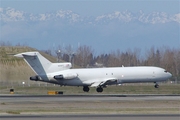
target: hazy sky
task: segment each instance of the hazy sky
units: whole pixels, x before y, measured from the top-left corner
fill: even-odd
[[[127,10],[135,12],[137,12],[140,10],[144,11],[144,12],[148,13],[156,11],[170,13],[172,14],[177,13],[180,11],[180,1],[178,0],[0,0],[1,7],[10,7],[31,13],[41,13],[54,11],[62,9],[65,10],[71,10],[81,15],[85,15],[92,16],[110,13],[116,11],[122,11]]]
[[[0,25],[0,40],[12,42],[13,44],[20,43],[29,45],[38,49],[48,49],[54,45],[63,44],[72,44],[77,46],[79,43],[92,46],[92,48],[99,52],[107,52],[118,49],[125,50],[131,48],[139,48],[143,50],[149,48],[153,46],[158,47],[168,46],[172,48],[176,48],[180,46],[180,0],[0,0],[0,8],[4,8],[4,12],[0,11],[0,15],[5,16],[5,18],[0,20],[12,19],[16,19],[15,15],[18,17],[22,15],[20,11],[28,14],[23,14],[23,17],[27,17],[26,15],[34,14],[37,19],[40,15],[43,18],[48,18],[46,13],[52,13],[57,14],[56,11],[63,10],[65,11],[70,10],[74,13],[80,16],[84,21],[77,22],[73,24],[65,24],[61,20],[55,21],[41,21],[33,22],[28,19],[16,22],[17,21],[4,21]],[[119,13],[117,18],[112,19],[107,17],[109,14],[110,18],[118,15],[114,11],[118,11],[122,13],[121,17]],[[84,22],[87,19],[91,22],[95,22],[93,27],[90,23],[84,23]],[[102,21],[97,22],[96,17],[101,18],[106,15]],[[7,6],[13,9],[6,14]],[[132,20],[128,21],[129,17],[131,19],[135,18],[136,16],[136,20]],[[106,21],[111,20],[110,22],[104,23],[105,18]],[[144,18],[140,20],[141,17],[145,17]]]

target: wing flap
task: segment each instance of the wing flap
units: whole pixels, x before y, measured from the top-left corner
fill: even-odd
[[[105,82],[103,81],[98,81],[100,82],[95,82],[91,84],[91,87],[95,87],[100,86]]]
[[[89,84],[91,88],[92,87],[104,86],[108,85],[117,84],[117,79],[113,78],[109,78],[107,79],[97,80],[93,80],[84,82],[85,84]]]

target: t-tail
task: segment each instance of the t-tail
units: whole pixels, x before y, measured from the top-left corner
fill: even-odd
[[[64,70],[69,69],[72,67],[71,63],[67,62],[68,63],[53,63],[48,60],[44,57],[38,52],[25,52],[23,53],[17,54],[14,56],[19,57],[25,58],[24,59],[31,68],[38,76],[34,76],[36,77],[41,76],[46,76],[47,74],[55,72]]]

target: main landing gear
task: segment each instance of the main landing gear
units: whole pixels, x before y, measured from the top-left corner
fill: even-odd
[[[102,86],[100,86],[96,88],[96,91],[99,92],[103,92],[103,90]],[[84,92],[89,92],[89,90],[90,90],[88,86],[84,86],[83,89]]]
[[[89,92],[89,87],[88,86],[84,86],[83,89],[84,92]]]
[[[155,83],[154,87],[157,88],[159,88],[159,86],[155,81]]]
[[[98,87],[97,87],[96,91],[99,92],[103,92],[103,88],[100,86]]]

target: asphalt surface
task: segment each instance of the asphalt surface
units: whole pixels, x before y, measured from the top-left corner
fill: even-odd
[[[125,115],[115,114],[111,115],[99,114],[94,115],[88,114],[90,115],[20,115],[4,116],[0,116],[0,119],[3,120],[25,120],[23,119],[28,120],[111,120],[109,119],[118,120],[180,120],[180,115],[174,115],[170,114],[166,115],[162,114],[150,115],[142,115],[138,114],[134,115],[133,114],[129,115]]]
[[[30,120],[85,120],[83,119],[90,120],[111,120],[109,119],[118,120],[180,120],[180,105],[175,103],[180,103],[180,95],[121,95],[115,94],[117,95],[0,95],[0,116],[0,120],[25,120],[23,119]],[[60,109],[68,110],[73,109],[82,110],[87,107],[93,110],[95,106],[96,107],[101,110],[105,109],[109,109],[111,110],[116,109],[118,110],[122,108],[122,110],[131,109],[135,111],[139,109],[152,110],[161,110],[168,114],[160,113],[152,113],[148,114],[140,113],[135,114],[131,113],[123,114],[123,111],[121,114],[117,113],[106,113],[106,111],[103,113],[92,113],[92,110],[90,114],[84,113],[71,113],[64,113]],[[49,111],[44,113],[41,112],[37,113],[36,112],[25,114],[14,114],[2,113],[1,111],[7,111],[21,109],[21,108],[27,110],[45,109],[49,109]],[[169,110],[178,109],[179,111],[174,114],[166,112],[166,108],[171,107],[173,108]],[[57,108],[60,112],[52,113],[48,112]]]
[[[115,94],[117,95],[0,95],[0,102],[9,102],[30,101],[36,100],[43,101],[66,101],[64,102],[71,101],[69,102],[78,101],[111,101],[121,101],[144,100],[150,100],[148,101],[155,100],[180,100],[180,95],[119,95]]]

